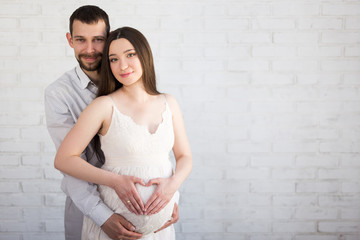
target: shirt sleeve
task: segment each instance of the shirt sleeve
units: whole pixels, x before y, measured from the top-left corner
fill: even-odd
[[[106,206],[101,199],[97,190],[97,186],[70,176],[65,174],[64,175],[61,186],[63,191],[74,203],[84,215],[90,217],[98,226],[102,226],[113,213],[113,211]],[[75,123],[74,119],[65,101],[61,95],[61,92],[52,90],[48,88],[45,91],[45,112],[47,128],[57,150],[65,137]],[[80,156],[86,161],[86,154],[84,153]]]

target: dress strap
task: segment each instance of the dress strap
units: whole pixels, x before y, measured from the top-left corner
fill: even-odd
[[[167,104],[167,99],[165,93],[160,94],[162,95],[166,104]]]
[[[114,107],[116,107],[115,103],[113,99],[110,95],[107,95],[107,98],[108,96],[111,101]]]

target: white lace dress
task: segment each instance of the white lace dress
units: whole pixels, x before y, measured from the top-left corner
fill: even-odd
[[[174,135],[172,121],[172,114],[164,95],[165,109],[162,114],[162,121],[154,134],[150,133],[146,126],[139,125],[133,121],[130,117],[121,113],[117,108],[113,101],[113,111],[112,120],[108,131],[106,135],[100,137],[102,149],[105,155],[105,163],[102,168],[106,170],[118,173],[124,175],[135,176],[141,178],[146,182],[151,179],[161,177],[171,177],[173,168],[169,158],[169,154],[172,149],[174,142]],[[174,203],[178,201],[178,191],[168,204],[159,213],[148,216],[144,215],[137,215],[132,213],[126,208],[113,189],[99,184],[98,188],[101,197],[107,206],[125,218],[136,227],[136,231],[142,233],[144,240],[175,240],[175,233],[173,225],[155,234],[153,232],[163,226],[166,221],[170,220],[173,210]],[[82,240],[99,240],[110,239],[90,218],[84,217],[82,236]],[[156,184],[150,187],[145,187],[137,185],[138,192],[144,204],[145,204],[156,188]]]

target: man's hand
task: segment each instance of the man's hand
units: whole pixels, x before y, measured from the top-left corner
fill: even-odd
[[[134,226],[124,218],[120,215],[115,213],[101,226],[101,228],[111,239],[116,240],[122,239],[125,240],[136,239],[140,239],[142,236],[142,234],[134,232],[135,230]]]
[[[175,202],[174,206],[171,220],[167,221],[161,228],[156,231],[155,232],[155,233],[160,231],[164,229],[177,222],[179,218],[179,213],[178,206]]]

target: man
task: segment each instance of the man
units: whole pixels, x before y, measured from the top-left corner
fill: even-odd
[[[85,108],[96,96],[97,90],[97,86],[101,80],[99,77],[99,72],[104,45],[110,30],[110,26],[108,16],[103,10],[95,6],[86,5],[81,7],[74,11],[70,18],[70,32],[66,34],[69,45],[74,49],[74,53],[79,65],[66,73],[53,83],[48,86],[45,91],[45,107],[46,119],[48,130],[57,149],[66,135],[73,126],[81,113]],[[83,214],[90,217],[112,239],[138,239],[142,237],[141,234],[134,232],[134,227],[125,219],[108,208],[102,201],[95,185],[79,180],[67,175],[64,175],[61,188],[67,195],[65,206],[65,236],[66,240],[80,240],[83,220]],[[83,159],[98,167],[102,166],[97,156],[94,152],[94,146],[91,142],[82,155]],[[175,206],[172,220],[166,223],[160,230],[174,223],[178,220],[178,208]]]

